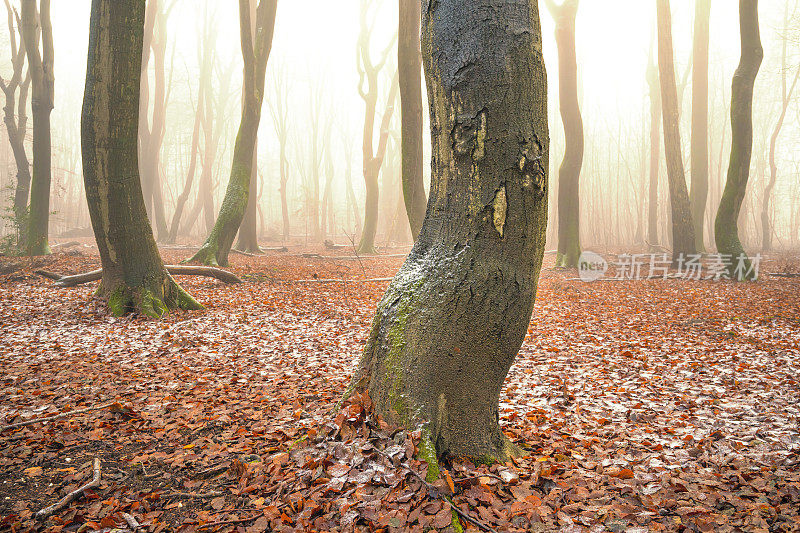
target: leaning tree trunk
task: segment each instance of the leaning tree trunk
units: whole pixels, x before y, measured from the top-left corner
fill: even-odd
[[[202,309],[200,305],[175,282],[162,263],[146,212],[139,174],[137,144],[141,65],[143,43],[145,0],[93,0],[91,14],[88,63],[81,124],[81,137],[84,180],[89,209],[103,269],[98,295],[107,301],[114,315],[135,312],[159,318],[170,309]]]
[[[731,99],[731,153],[726,182],[715,221],[715,238],[719,254],[730,254],[732,261],[728,270],[729,275],[740,280],[753,278],[755,274],[751,269],[739,237],[737,223],[747,186],[752,152],[753,131],[752,126],[752,106],[755,80],[763,58],[763,50],[760,37],[758,14],[758,0],[739,0],[739,12],[741,43],[741,59],[733,77]],[[742,270],[737,273],[735,269],[739,266],[740,257]]]
[[[674,68],[671,20],[669,0],[657,0],[658,38],[658,59],[662,101],[662,115],[664,131],[664,139],[672,220],[672,231],[673,261],[677,262],[682,257],[696,253],[695,234],[681,151],[681,144],[679,126],[679,103]]]
[[[648,207],[648,245],[652,251],[658,244],[658,182],[660,166],[661,124],[661,94],[657,67],[651,61],[647,69],[647,78],[650,94],[650,153],[649,176]]]
[[[559,170],[558,203],[558,248],[556,262],[556,267],[577,267],[581,252],[580,239],[579,206],[579,179],[582,165],[584,148],[584,138],[583,123],[578,100],[577,79],[577,66],[575,42],[575,22],[578,6],[578,0],[566,0],[558,7],[553,0],[548,0],[546,3],[556,23],[556,39],[559,61],[559,95],[560,111],[565,134],[565,150],[563,160]]]
[[[429,3],[422,22],[423,59],[431,105],[431,128],[433,144],[433,179],[426,217],[417,242],[380,303],[352,389],[368,390],[377,412],[387,420],[409,427],[421,423],[439,454],[501,461],[518,451],[503,434],[498,423],[498,403],[501,386],[528,330],[544,248],[547,217],[547,168],[549,141],[546,102],[547,89],[537,2],[530,0],[484,0],[480,2],[440,0]]]
[[[196,262],[214,266],[219,265],[226,266],[232,245],[243,219],[249,201],[251,174],[263,99],[266,67],[272,43],[277,5],[277,0],[260,0],[257,10],[256,34],[255,45],[252,37],[250,9],[250,0],[239,0],[241,45],[244,62],[244,73],[242,117],[234,148],[231,172],[225,196],[214,226],[202,247],[188,262]]]
[[[421,88],[421,62],[420,39],[421,5],[419,0],[399,0],[398,69],[401,107],[402,182],[404,200],[412,235],[416,241],[424,219],[427,202],[427,196],[424,188],[423,169],[423,139],[422,135],[423,111]]]
[[[37,20],[35,0],[22,0],[22,23],[25,46],[32,82],[32,93],[31,104],[33,124],[33,166],[25,250],[28,255],[49,255],[48,234],[50,207],[51,159],[51,142],[50,115],[54,105],[54,57],[52,27],[50,19],[50,0],[40,0],[38,22]],[[41,54],[39,47],[39,35],[41,35]]]
[[[695,235],[695,246],[698,251],[705,250],[704,235],[704,219],[709,187],[708,180],[709,171],[708,150],[708,76],[710,0],[696,0],[695,12],[693,54],[691,156],[691,181],[690,202]]]

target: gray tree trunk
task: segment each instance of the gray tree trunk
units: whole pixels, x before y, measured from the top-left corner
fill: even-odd
[[[695,246],[698,251],[705,251],[704,234],[704,219],[709,187],[708,178],[709,172],[708,123],[708,79],[710,0],[696,0],[694,31],[692,85],[692,122],[691,145],[691,185],[690,200],[695,237]]]

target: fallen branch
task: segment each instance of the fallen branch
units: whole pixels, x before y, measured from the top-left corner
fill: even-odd
[[[244,518],[227,520],[215,522],[212,522],[197,526],[197,529],[204,529],[214,527],[229,525],[239,524],[255,520],[259,518],[264,515],[264,511],[258,514],[248,518]]]
[[[800,273],[774,273],[768,272],[767,274],[770,276],[776,277],[789,278],[795,278],[800,277]]]
[[[77,410],[65,412],[43,418],[24,421],[7,425],[0,427],[0,433],[10,429],[13,429],[39,423],[43,423],[68,417],[79,414],[109,408],[117,402],[113,401],[103,404],[89,407]]]
[[[224,492],[213,491],[206,493],[191,493],[177,492],[161,494],[161,498],[166,499],[207,499],[219,497],[224,495]]]
[[[228,271],[213,267],[188,265],[164,265],[168,272],[173,275],[201,276],[214,278],[228,284],[235,284],[242,283],[242,280],[234,274]],[[43,277],[54,280],[56,285],[60,287],[72,287],[86,283],[100,280],[102,277],[102,269],[92,271],[81,274],[66,276],[55,273],[37,269],[34,273]]]
[[[37,519],[43,520],[45,519],[54,513],[66,507],[71,502],[79,496],[82,495],[85,490],[98,487],[100,483],[101,473],[101,464],[99,458],[94,458],[93,465],[93,477],[91,481],[68,494],[56,503],[39,511],[35,515]]]
[[[68,248],[76,246],[80,246],[83,244],[77,241],[70,241],[70,242],[54,244],[50,246],[52,250],[53,249],[64,248]]]
[[[380,278],[358,279],[331,279],[317,278],[315,279],[307,279],[295,280],[295,283],[312,283],[316,282],[321,283],[343,283],[352,282],[356,283],[373,282],[383,282],[392,281],[394,278]]]

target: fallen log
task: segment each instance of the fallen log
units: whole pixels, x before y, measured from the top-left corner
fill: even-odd
[[[41,520],[45,519],[54,513],[64,508],[75,499],[81,495],[87,489],[99,487],[101,474],[101,464],[99,458],[94,458],[93,465],[93,477],[91,481],[71,492],[56,503],[39,511],[35,515],[37,519]]]
[[[234,274],[228,271],[213,267],[189,265],[166,265],[165,267],[170,274],[175,275],[198,276],[211,277],[228,284],[235,284],[242,283],[242,280]],[[102,277],[102,269],[92,271],[75,275],[65,276],[43,270],[37,270],[33,273],[55,281],[55,285],[62,287],[73,287],[82,284],[94,281],[99,281]]]

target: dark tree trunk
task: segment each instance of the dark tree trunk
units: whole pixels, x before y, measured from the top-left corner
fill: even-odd
[[[658,36],[658,57],[662,102],[662,115],[664,131],[664,139],[672,219],[672,233],[673,261],[677,262],[679,257],[696,254],[695,234],[681,151],[679,124],[679,105],[674,67],[670,5],[669,0],[657,0]]]
[[[556,39],[559,61],[559,95],[560,111],[565,134],[565,149],[563,161],[559,169],[558,194],[558,249],[556,263],[556,267],[576,267],[581,253],[580,238],[580,224],[579,179],[583,161],[584,143],[583,123],[578,100],[577,83],[578,79],[575,40],[575,22],[578,6],[578,0],[566,0],[559,6],[552,0],[547,0],[547,5],[556,23]]]
[[[257,156],[257,146],[254,153],[250,181],[249,185],[250,189],[246,211],[240,227],[238,241],[236,247],[237,250],[249,253],[262,253],[258,243],[258,232],[257,228],[258,216],[258,179]]]
[[[424,422],[424,433],[439,454],[501,461],[518,451],[501,432],[498,422],[498,403],[501,386],[528,330],[544,248],[547,217],[547,168],[549,139],[546,104],[546,82],[537,2],[530,0],[440,0],[428,3],[422,19],[422,47],[431,113],[431,131],[433,146],[433,179],[426,217],[417,242],[378,306],[372,330],[352,388],[369,391],[377,412],[387,420],[410,427]]]
[[[419,0],[399,0],[398,72],[401,104],[402,172],[403,195],[412,235],[416,241],[424,219],[427,197],[424,187],[423,170],[423,141],[422,134],[423,114],[421,73],[422,67],[421,62],[420,39],[421,5]]]
[[[277,0],[260,0],[257,10],[256,34],[255,46],[251,31],[250,0],[239,0],[241,45],[244,61],[244,73],[242,117],[235,143],[231,172],[226,193],[214,226],[202,247],[189,261],[215,266],[219,265],[226,266],[232,245],[243,219],[250,195],[250,183],[264,92],[266,67],[272,43],[277,5]]]
[[[22,13],[21,17],[25,46],[32,83],[32,96],[31,103],[33,123],[33,166],[25,250],[28,255],[49,255],[48,233],[50,209],[51,149],[50,115],[54,105],[54,58],[52,28],[50,17],[50,0],[40,0],[38,20],[35,0],[22,0]],[[41,54],[39,47],[41,34]]]
[[[761,243],[762,251],[767,252],[772,249],[772,235],[773,231],[769,213],[772,194],[777,178],[777,167],[775,159],[777,141],[781,131],[792,96],[800,75],[800,65],[797,69],[791,85],[787,90],[787,37],[790,30],[789,26],[790,22],[787,2],[784,16],[785,24],[782,49],[781,85],[782,103],[781,112],[770,139],[769,163],[770,173],[769,180],[764,192],[761,211],[761,226],[762,232]]]
[[[93,227],[101,259],[103,272],[98,294],[107,301],[112,312],[117,315],[135,311],[153,317],[161,317],[170,309],[202,309],[200,305],[176,284],[162,263],[146,213],[138,167],[138,118],[145,4],[144,0],[92,0],[88,61],[81,126],[81,138],[85,189]]]
[[[650,154],[648,208],[648,244],[651,249],[658,245],[658,185],[660,168],[661,124],[661,93],[657,66],[652,62],[648,65],[647,74],[647,80],[650,92]]]
[[[20,24],[15,25],[15,14],[8,0],[5,0],[8,18],[8,26],[11,50],[12,76],[7,82],[0,78],[0,85],[5,97],[4,120],[17,171],[14,199],[13,210],[18,232],[18,245],[24,248],[26,243],[27,219],[27,209],[31,178],[29,159],[25,149],[25,137],[27,133],[27,108],[29,89],[31,82],[30,68],[26,73],[23,79],[23,69],[25,61],[25,47],[23,31]],[[17,45],[17,32],[19,32],[19,45]]]
[[[695,237],[695,246],[697,251],[705,251],[704,234],[704,219],[708,193],[709,158],[708,139],[708,77],[710,0],[696,0],[693,53],[691,161],[691,187],[690,200]]]
[[[750,264],[745,255],[738,233],[738,220],[748,181],[751,160],[753,135],[752,126],[752,105],[755,80],[763,58],[763,52],[760,36],[757,0],[739,0],[739,14],[741,41],[741,59],[733,77],[731,99],[731,153],[726,182],[715,221],[715,236],[718,253],[731,255],[732,262],[729,274],[734,275],[733,267],[737,266],[738,260],[742,256],[745,272],[749,270]]]

